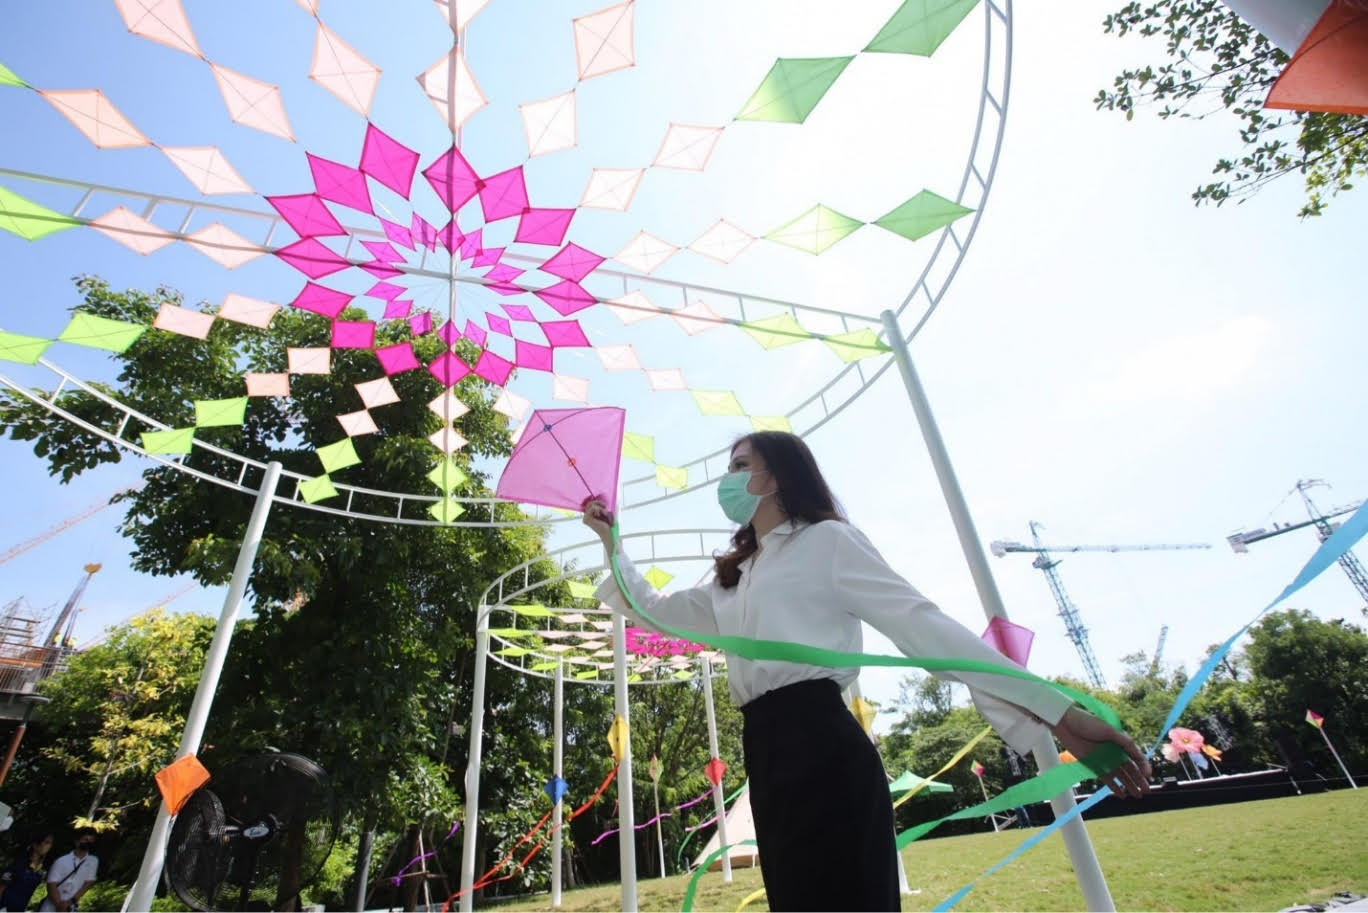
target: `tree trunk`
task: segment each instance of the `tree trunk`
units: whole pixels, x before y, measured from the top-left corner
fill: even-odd
[[[418,895],[425,876],[421,874],[425,870],[421,863],[416,868],[410,869],[403,881],[400,890],[404,910],[410,913],[417,910]],[[422,854],[419,825],[413,824],[408,828],[407,839],[410,860]]]
[[[374,833],[377,821],[375,811],[368,811],[363,822],[363,829],[357,853],[354,880],[355,878],[354,910],[363,911],[366,905],[368,876],[373,847]]]

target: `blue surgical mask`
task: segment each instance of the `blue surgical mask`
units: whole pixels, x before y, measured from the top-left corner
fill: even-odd
[[[744,527],[751,522],[761,500],[765,495],[754,494],[748,491],[748,485],[753,474],[748,471],[736,471],[725,474],[719,482],[717,496],[719,504],[725,515],[733,522]]]

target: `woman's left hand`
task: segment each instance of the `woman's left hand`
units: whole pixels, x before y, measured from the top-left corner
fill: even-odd
[[[1130,758],[1119,767],[1098,778],[1118,795],[1138,798],[1150,792],[1149,778],[1152,772],[1147,758],[1128,735],[1078,707],[1071,707],[1060,721],[1051,728],[1054,737],[1077,758],[1082,759],[1104,744],[1110,742],[1119,745]]]

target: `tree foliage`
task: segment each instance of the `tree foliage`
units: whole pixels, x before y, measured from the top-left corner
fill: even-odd
[[[451,818],[459,811],[458,777],[439,762],[464,757],[464,738],[448,739],[448,720],[469,717],[475,607],[485,586],[499,574],[544,552],[541,530],[387,525],[276,505],[269,519],[250,583],[256,618],[237,633],[205,737],[204,758],[210,767],[262,746],[299,751],[328,769],[347,809],[373,827]],[[117,376],[107,388],[123,402],[176,428],[192,424],[194,400],[242,396],[244,371],[285,371],[288,347],[328,346],[328,320],[288,308],[276,314],[270,333],[218,319],[204,341],[150,329],[116,359]],[[161,465],[143,472],[144,486],[122,496],[126,509],[121,531],[133,542],[133,567],[152,574],[190,573],[206,585],[222,584],[230,576],[254,500]],[[336,417],[360,407],[354,384],[380,375],[371,352],[336,348],[330,374],[292,376],[291,397],[252,398],[242,427],[199,428],[197,438],[262,462],[274,460],[311,477],[320,471],[312,446],[342,438]],[[427,371],[409,371],[391,379],[402,399],[373,413],[381,431],[354,439],[362,463],[347,469],[347,481],[366,489],[424,492],[437,455],[426,438],[443,424],[426,405],[444,389]],[[16,395],[0,397],[0,429],[14,439],[29,442],[61,481],[128,455],[113,445]],[[462,496],[490,496],[489,481],[471,460],[510,452],[505,418],[491,408],[494,390],[472,375],[455,388],[468,410],[460,429],[470,443],[455,456],[467,479],[455,491]],[[78,279],[82,312],[148,326],[162,304],[182,304],[181,294],[169,289],[117,292],[98,277]],[[115,428],[114,411],[80,389],[59,394],[57,404],[97,426]],[[393,321],[378,327],[379,344],[409,339],[424,363],[444,348],[434,333],[414,339],[406,321]],[[182,464],[223,478],[230,470],[223,458],[197,446]],[[555,570],[547,561],[530,567],[530,580],[543,579]],[[499,505],[498,520],[521,519],[515,505]],[[514,687],[496,673],[491,678],[491,695]],[[249,473],[245,486],[261,483]],[[363,495],[352,506],[366,509]]]
[[[1191,196],[1197,204],[1245,200],[1272,181],[1293,174],[1303,175],[1306,194],[1300,217],[1320,215],[1331,197],[1352,189],[1355,178],[1368,172],[1368,116],[1264,109],[1263,101],[1289,57],[1219,0],[1133,0],[1104,18],[1103,32],[1121,37],[1131,34],[1162,39],[1168,62],[1126,68],[1114,78],[1112,88],[1100,90],[1094,101],[1099,109],[1123,112],[1128,121],[1140,107],[1155,106],[1159,117],[1201,119],[1223,111],[1237,119],[1241,151],[1219,159],[1213,169],[1214,180],[1199,186]]]
[[[1271,764],[1289,766],[1299,778],[1314,772],[1331,779],[1343,776],[1318,733],[1304,721],[1308,708],[1325,715],[1327,731],[1351,771],[1368,767],[1368,632],[1341,619],[1323,620],[1302,609],[1271,612],[1252,627],[1242,647],[1224,660],[1177,721],[1177,725],[1202,732],[1207,742],[1222,751],[1219,769],[1225,773],[1260,770]],[[899,714],[881,743],[886,769],[893,776],[905,769],[929,777],[988,724],[972,706],[943,707],[956,696],[949,686],[917,673],[905,677],[895,712]],[[1185,672],[1156,662],[1139,651],[1123,658],[1124,672],[1113,690],[1091,689],[1077,682],[1067,682],[1116,708],[1124,727],[1143,748],[1156,745],[1167,737],[1164,721],[1189,679]],[[978,783],[968,768],[975,759],[985,766],[983,781],[991,796],[1012,782],[1001,743],[994,733],[951,770],[936,778],[954,785],[954,794],[915,799],[900,811],[899,828],[981,802]],[[1186,778],[1192,774],[1155,752],[1151,758],[1156,778]],[[953,833],[987,824],[951,823],[937,833]]]

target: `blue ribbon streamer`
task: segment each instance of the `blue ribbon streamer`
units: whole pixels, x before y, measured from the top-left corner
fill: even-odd
[[[1181,691],[1148,753],[1153,754],[1166,732],[1172,728],[1222,660],[1244,634],[1268,612],[1322,573],[1349,551],[1368,531],[1368,503],[1364,503],[1329,539],[1325,540],[1293,580],[1278,596],[1211,654]],[[935,911],[948,911],[970,893],[980,879],[995,873],[1074,818],[1111,795],[1109,788],[1103,787],[1055,821],[1029,837],[1004,858],[934,908]]]

